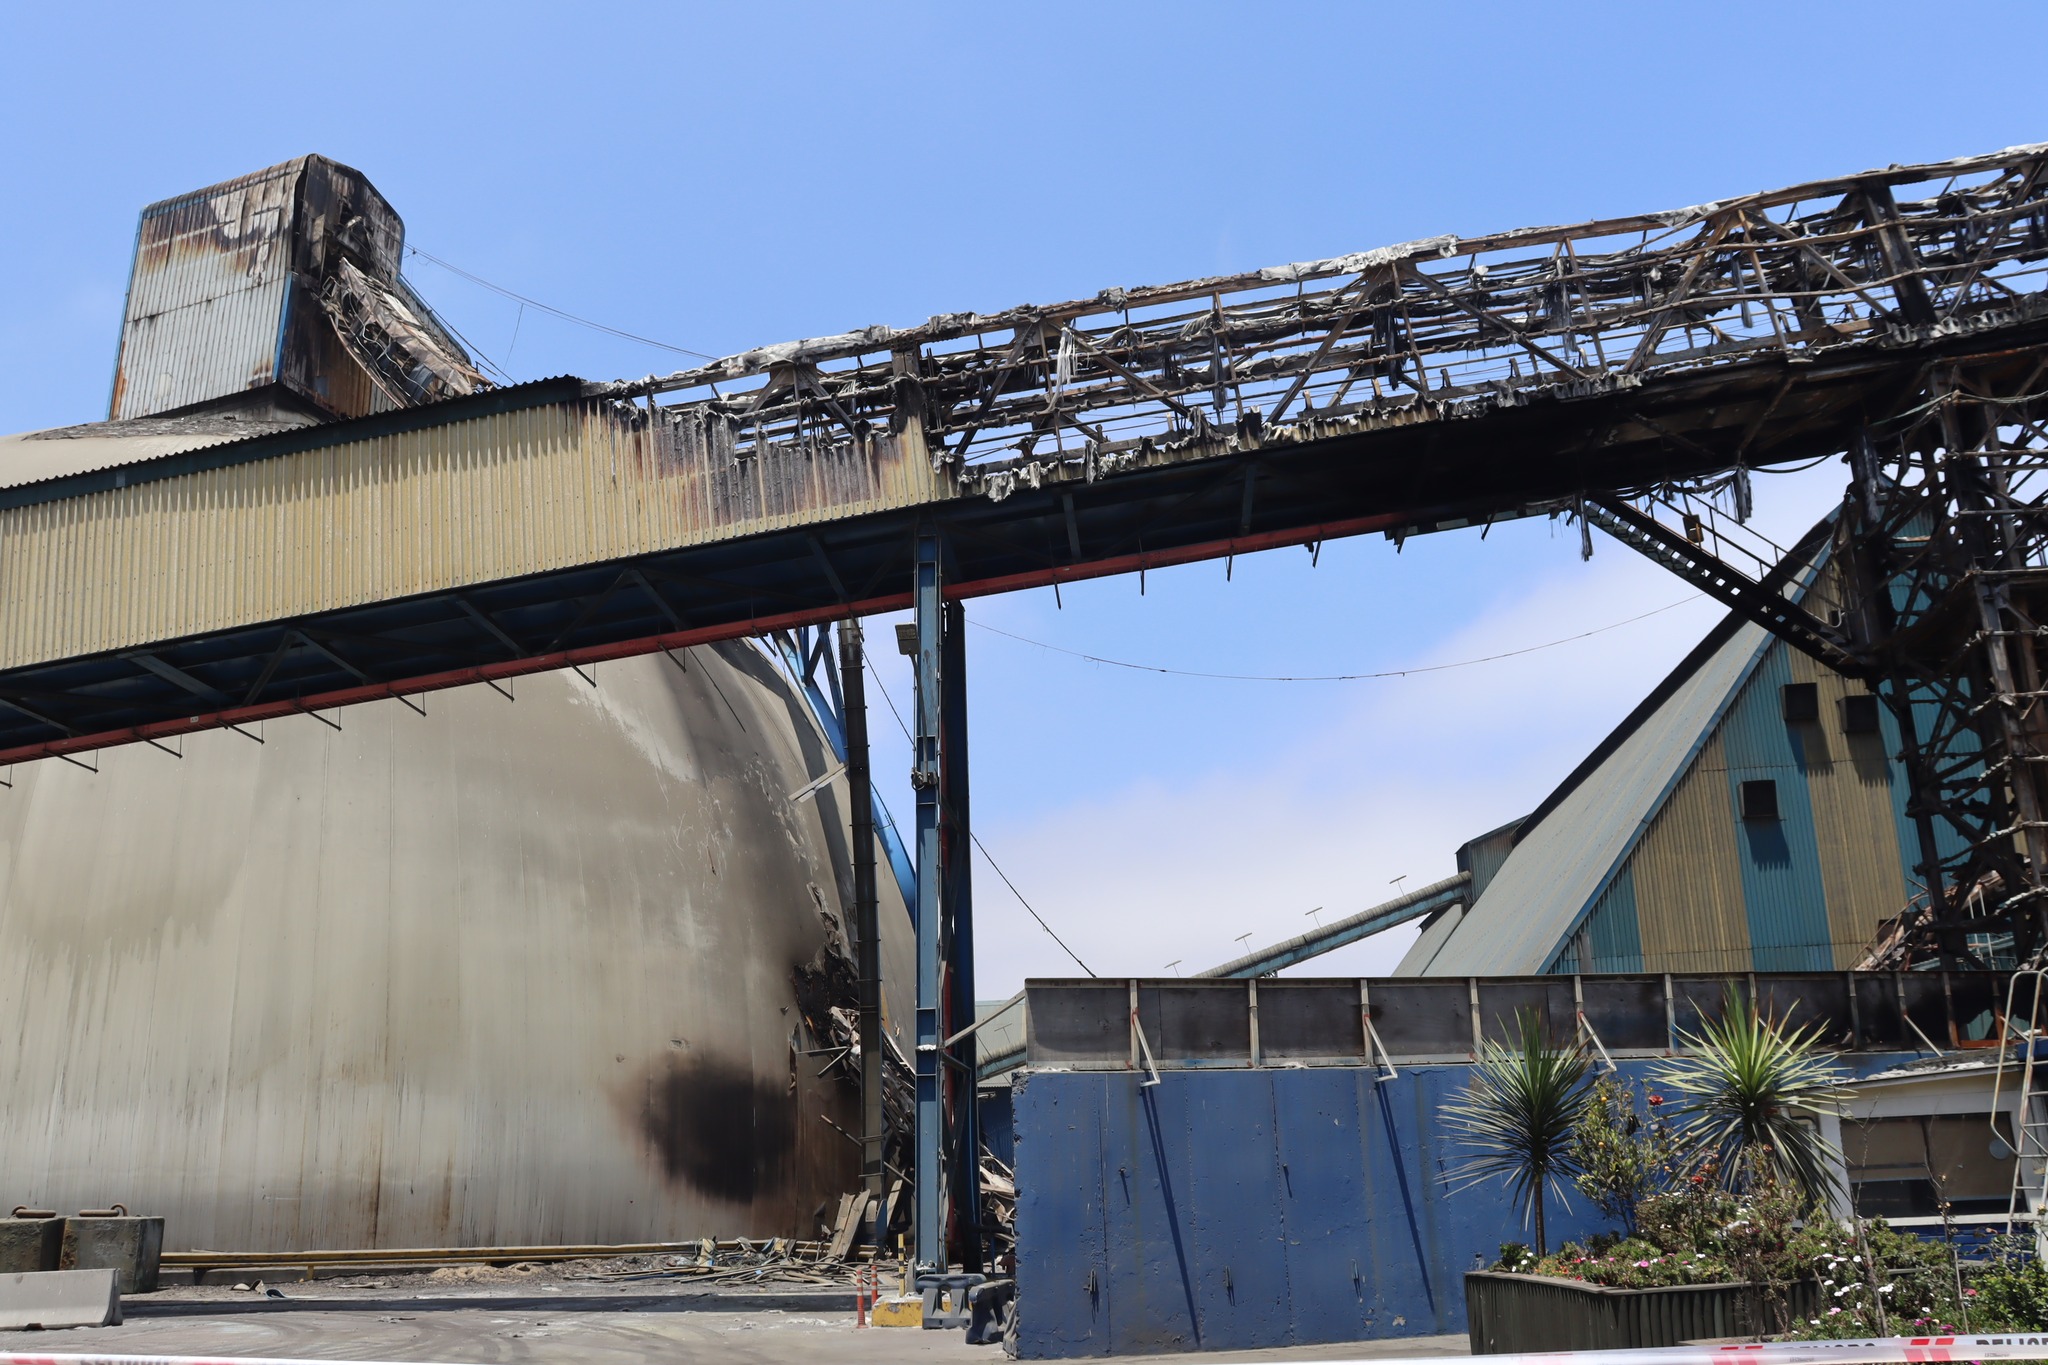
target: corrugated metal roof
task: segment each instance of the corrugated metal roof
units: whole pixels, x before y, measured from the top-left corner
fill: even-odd
[[[1569,790],[1523,837],[1482,896],[1427,965],[1430,975],[1509,975],[1539,972],[1633,847],[1770,641],[1760,626],[1744,624],[1678,683],[1664,702],[1642,718],[1597,767]]]
[[[301,424],[212,416],[204,418],[141,419],[0,436],[0,488],[9,488],[127,465],[296,427]]]

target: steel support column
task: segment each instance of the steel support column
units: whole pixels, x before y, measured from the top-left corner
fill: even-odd
[[[842,622],[838,629],[840,676],[854,894],[853,932],[858,969],[858,1036],[861,1058],[863,1183],[873,1219],[872,1244],[879,1248],[887,1231],[884,1206],[887,1127],[884,1089],[886,1080],[881,1023],[881,972],[874,825],[863,667],[863,631],[858,617]]]
[[[958,601],[946,603],[943,614],[942,693],[943,848],[945,852],[944,914],[948,930],[947,1037],[972,1023],[975,1011],[972,917],[972,859],[964,609]],[[955,1044],[945,1067],[946,1090],[952,1097],[950,1193],[954,1212],[954,1248],[964,1269],[974,1273],[982,1268],[979,1183],[979,1137],[976,1099],[978,1039],[973,1034]]]
[[[915,692],[915,721],[913,783],[916,793],[915,843],[917,863],[916,948],[916,1096],[914,1264],[943,1270],[947,1264],[947,1186],[945,1157],[947,1130],[941,1045],[945,1037],[944,956],[945,866],[941,820],[944,797],[941,746],[944,685],[942,668],[944,623],[940,537],[928,528],[917,535],[913,588]]]

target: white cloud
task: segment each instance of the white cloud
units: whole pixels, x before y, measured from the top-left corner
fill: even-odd
[[[1389,880],[1404,875],[1407,890],[1453,872],[1457,845],[1533,808],[1718,620],[1722,610],[1661,570],[1603,539],[1589,565],[1570,560],[1426,645],[1414,658],[1421,665],[1471,660],[1554,641],[1654,611],[1631,624],[1515,657],[1397,679],[1329,685],[1272,685],[1258,702],[1289,711],[1288,739],[1260,758],[1172,784],[1135,772],[1079,771],[1071,800],[1034,818],[1009,822],[1000,810],[976,807],[978,829],[1033,904],[1094,970],[1105,975],[1165,975],[1176,958],[1184,975],[1238,955],[1242,933],[1254,947],[1304,931],[1310,907],[1325,906],[1324,920],[1356,912],[1397,893]],[[983,996],[1006,994],[1031,975],[1073,975],[1078,970],[983,866],[976,877],[977,988]],[[1765,528],[1788,541],[1832,500],[1836,478],[1785,480]],[[1374,974],[1391,970],[1413,933],[1401,930],[1327,955],[1304,969],[1313,974]]]

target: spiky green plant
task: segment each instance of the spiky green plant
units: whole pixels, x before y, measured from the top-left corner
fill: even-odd
[[[1538,1255],[1547,1255],[1545,1220],[1546,1187],[1567,1199],[1566,1180],[1577,1172],[1572,1157],[1573,1132],[1588,1103],[1588,1057],[1577,1043],[1561,1049],[1548,1047],[1534,1012],[1525,1010],[1519,1016],[1519,1039],[1515,1047],[1486,1042],[1461,1095],[1443,1104],[1440,1113],[1446,1127],[1470,1153],[1449,1175],[1460,1189],[1491,1180],[1502,1181],[1532,1227]]]
[[[1728,1189],[1738,1190],[1758,1162],[1794,1187],[1813,1206],[1839,1191],[1839,1154],[1820,1132],[1820,1119],[1840,1113],[1844,1095],[1839,1068],[1816,1049],[1818,1029],[1788,1029],[1785,1020],[1770,1018],[1731,986],[1721,1018],[1680,1039],[1687,1054],[1652,1071],[1653,1082],[1681,1097],[1675,1114],[1686,1167],[1694,1172],[1711,1169]]]

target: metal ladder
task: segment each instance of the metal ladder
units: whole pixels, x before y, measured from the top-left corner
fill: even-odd
[[[2048,1005],[2048,969],[2030,968],[2015,971],[2009,979],[2005,1011],[2000,1021],[2000,1037],[1989,1124],[1994,1138],[2014,1147],[2014,1162],[2006,1225],[2008,1236],[2022,1223],[2034,1225],[2038,1252],[2048,1252],[2041,1244],[2042,1226],[2036,1220],[2036,1211],[2048,1210],[2048,1121],[2036,1116],[2039,1087],[2048,1082],[2048,1032],[2044,1034],[2044,1005]],[[2003,1110],[2001,1099],[2011,1096],[2012,1138],[1996,1127]]]

